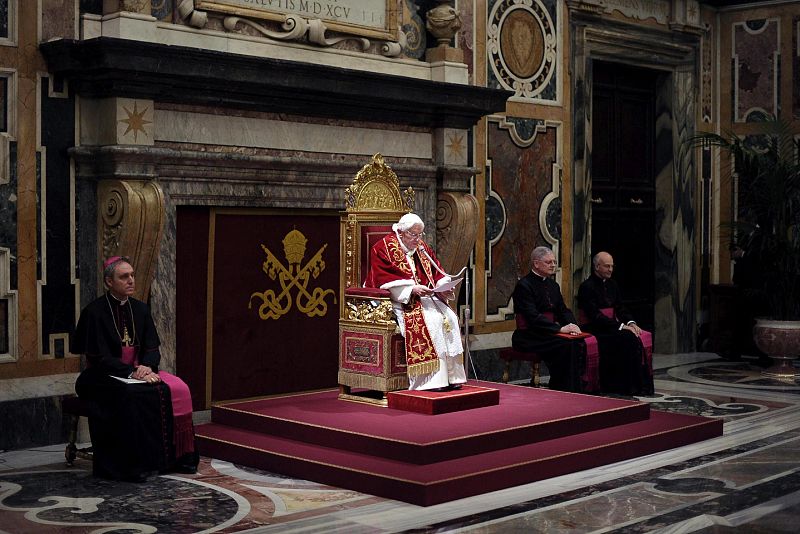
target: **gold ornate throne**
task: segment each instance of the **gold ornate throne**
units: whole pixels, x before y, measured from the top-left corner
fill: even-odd
[[[353,394],[352,388],[384,393],[408,387],[403,337],[397,329],[388,290],[361,287],[369,269],[369,255],[372,245],[392,231],[391,227],[400,217],[413,209],[414,193],[411,187],[401,192],[396,174],[385,164],[381,154],[377,154],[356,175],[352,185],[345,190],[346,207],[340,218],[341,252],[339,343],[339,361],[338,382],[340,386],[340,398],[354,398],[358,400],[371,400],[375,396]]]

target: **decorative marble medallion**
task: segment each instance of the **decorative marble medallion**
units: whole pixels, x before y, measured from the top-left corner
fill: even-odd
[[[487,49],[490,79],[490,85],[514,91],[514,98],[538,101],[558,101],[559,90],[557,82],[558,54],[555,2],[546,0],[499,0],[490,4],[489,22],[487,28]]]

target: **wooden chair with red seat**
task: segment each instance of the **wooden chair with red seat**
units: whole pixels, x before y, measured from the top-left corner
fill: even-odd
[[[510,375],[510,365],[512,361],[529,361],[531,364],[531,378],[530,385],[534,387],[539,387],[540,383],[540,368],[541,358],[536,352],[524,352],[516,350],[512,348],[505,348],[500,350],[499,356],[505,362],[502,380],[505,383],[509,382]],[[516,314],[515,319],[517,329],[527,329],[527,323],[522,315]]]
[[[345,191],[346,208],[340,216],[341,247],[339,345],[339,361],[338,380],[341,398],[385,404],[385,393],[408,387],[403,339],[397,327],[388,290],[361,287],[369,269],[368,261],[371,247],[392,230],[390,226],[414,208],[414,193],[411,187],[401,192],[396,174],[385,164],[381,154],[377,154],[356,175],[353,183]],[[353,388],[377,393],[377,395],[354,394]]]
[[[599,391],[599,355],[597,341],[593,335],[583,338],[587,348],[586,357],[586,367],[582,376],[585,386],[585,393],[593,393]],[[511,361],[531,361],[532,369],[531,386],[539,387],[539,374],[542,358],[535,352],[528,352],[518,351],[512,348],[501,349],[499,356],[506,362],[502,381],[508,382]],[[527,329],[527,322],[522,315],[516,313],[515,318],[517,329]],[[551,312],[545,312],[544,315],[552,321],[554,317]]]

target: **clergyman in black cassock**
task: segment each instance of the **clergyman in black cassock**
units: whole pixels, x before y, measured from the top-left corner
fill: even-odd
[[[584,330],[591,333],[596,337],[600,354],[600,384],[602,393],[614,393],[624,395],[652,395],[654,391],[651,359],[647,357],[641,338],[642,332],[623,303],[622,294],[616,281],[611,278],[614,268],[612,256],[605,252],[600,252],[593,257],[593,273],[580,285],[577,298],[579,307],[585,317],[585,324],[581,325]]]
[[[199,458],[194,448],[191,413],[175,422],[170,388],[159,373],[160,341],[147,304],[131,297],[133,285],[116,292],[110,280],[106,278],[107,292],[86,306],[82,312],[71,345],[71,353],[86,355],[87,367],[76,380],[76,391],[81,398],[90,401],[89,425],[93,450],[93,469],[96,476],[121,480],[143,481],[152,472],[174,469],[185,472],[195,472]],[[123,258],[117,258],[111,269],[114,277],[128,268],[132,279],[134,271]],[[117,379],[140,378],[144,383],[130,384]],[[176,445],[181,456],[176,461]]]
[[[515,350],[526,352],[535,352],[540,355],[546,364],[550,373],[549,388],[563,391],[578,392],[585,392],[586,385],[583,380],[586,364],[586,343],[580,339],[566,339],[555,334],[561,333],[579,332],[574,315],[564,302],[559,286],[551,277],[555,271],[556,263],[552,251],[546,247],[536,247],[532,253],[532,270],[516,284],[513,294],[514,312],[523,316],[527,324],[526,328],[517,328],[512,337],[512,345]]]

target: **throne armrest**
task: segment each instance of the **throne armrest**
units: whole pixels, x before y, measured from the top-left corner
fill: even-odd
[[[395,326],[396,324],[390,298],[390,291],[377,288],[351,287],[345,289],[345,319],[350,321],[368,323],[384,326]]]
[[[350,287],[345,289],[345,296],[347,297],[378,298],[390,298],[390,293],[388,290],[377,288],[355,287]]]

